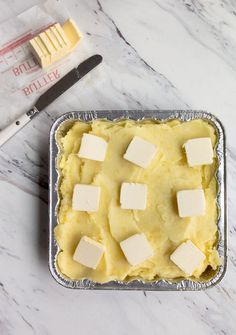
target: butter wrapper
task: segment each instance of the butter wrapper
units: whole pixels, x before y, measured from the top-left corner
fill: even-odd
[[[91,47],[86,39],[81,40],[79,48],[76,48],[64,58],[56,62],[47,68],[43,69],[41,68],[30,50],[29,41],[33,38],[49,28],[57,22],[62,25],[71,16],[65,6],[67,1],[59,0],[47,0],[9,19],[0,24],[0,98],[1,104],[0,109],[1,115],[0,126],[2,129],[24,112],[36,103],[37,98],[53,85],[73,68],[78,66],[78,64],[92,54]]]

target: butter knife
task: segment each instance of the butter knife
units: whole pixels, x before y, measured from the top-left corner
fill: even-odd
[[[41,111],[45,108],[65,92],[83,77],[98,65],[102,62],[102,55],[93,55],[78,65],[78,67],[73,69],[69,72],[43,94],[39,97],[34,106],[28,111],[22,115],[16,120],[11,124],[4,129],[0,131],[0,147],[28,123]]]

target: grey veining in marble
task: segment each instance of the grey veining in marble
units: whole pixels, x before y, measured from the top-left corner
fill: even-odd
[[[44,111],[3,147],[0,150],[0,335],[56,334],[75,333],[94,335],[101,334],[173,334],[234,335],[236,331],[236,226],[235,222],[236,176],[236,2],[232,0],[179,0],[125,0],[67,0],[66,5],[82,31],[86,42],[86,54],[99,53],[104,57],[104,64]],[[47,267],[48,183],[48,137],[50,126],[56,117],[71,110],[108,109],[205,109],[221,119],[226,129],[227,140],[228,202],[228,268],[225,278],[218,286],[203,292],[92,292],[67,290],[56,284],[50,275]],[[0,0],[0,22],[39,2],[36,0]],[[1,128],[27,107],[20,102],[16,105],[4,99],[0,102]]]

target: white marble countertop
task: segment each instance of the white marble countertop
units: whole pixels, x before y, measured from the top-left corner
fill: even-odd
[[[221,334],[234,335],[236,330],[236,226],[233,213],[233,204],[236,199],[236,133],[235,129],[236,119],[236,2],[228,0],[145,0],[112,0],[67,0],[67,7],[77,21],[90,45],[92,53],[101,53],[104,58],[103,68],[77,85],[43,112],[0,150],[0,335],[57,334],[151,334],[191,334],[212,335]],[[102,291],[73,291],[59,286],[50,275],[47,263],[48,207],[48,135],[51,124],[57,116],[72,110],[107,109],[190,109],[204,109],[214,114],[222,120],[227,133],[228,175],[228,269],[225,277],[218,286],[203,292],[124,292]],[[4,20],[37,2],[37,0],[0,0],[0,21]],[[6,106],[0,100],[0,116],[7,116]]]

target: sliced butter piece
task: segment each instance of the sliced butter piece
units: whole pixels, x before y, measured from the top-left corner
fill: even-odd
[[[170,257],[171,261],[175,263],[183,272],[191,276],[194,272],[201,264],[204,260],[206,256],[205,255],[200,249],[196,247],[194,243],[190,240],[188,240],[180,245],[171,255]]]
[[[151,161],[154,157],[156,153],[157,149],[155,145],[137,136],[134,136],[134,137],[130,143],[125,154],[124,153],[124,158],[129,161],[143,168],[147,168]]]
[[[29,43],[33,52],[38,60],[38,58],[43,58],[44,56],[43,50],[40,47],[37,43],[36,40],[36,38],[34,38],[30,40]]]
[[[97,211],[99,207],[100,191],[100,187],[92,185],[76,184],[74,187],[73,195],[72,200],[72,210],[79,211],[95,212]]]
[[[62,48],[58,41],[56,36],[54,35],[53,30],[52,31],[50,27],[49,30],[48,28],[45,32],[47,36],[53,45],[54,47],[57,51],[61,49]]]
[[[47,29],[45,32],[47,36],[54,48],[55,49],[54,60],[55,61],[59,60],[60,58],[64,56],[65,51],[61,47],[55,35],[54,34],[51,30],[52,29]]]
[[[132,236],[121,242],[120,243],[121,248],[128,262],[133,266],[135,266],[143,262],[153,256],[153,251],[145,235],[146,234],[140,233],[142,234],[136,234]]]
[[[60,36],[63,41],[65,48],[68,49],[70,48],[70,41],[67,37],[65,33],[60,24],[56,23],[54,26]]]
[[[70,46],[70,42],[67,40],[65,41],[59,31],[61,31],[60,26],[59,24],[58,28],[57,30],[55,26],[53,26],[46,32],[49,34],[54,45],[56,45],[57,53],[57,60],[58,60],[66,56],[70,51],[69,46]],[[63,32],[62,33],[63,35]]]
[[[193,190],[182,190],[177,192],[177,200],[179,216],[183,218],[186,217],[203,216],[205,213],[205,198],[204,191],[201,189],[197,189]]]
[[[147,185],[146,184],[132,183],[128,183],[124,182],[121,186],[120,197],[121,208],[123,209],[140,210],[145,210],[146,208],[147,189]]]
[[[42,67],[48,66],[57,61],[68,54],[75,46],[78,42],[80,38],[80,34],[77,27],[75,23],[71,18],[64,23],[65,32],[59,23],[57,23],[40,34],[32,40],[30,41],[30,45],[32,52]]]
[[[87,267],[94,269],[96,269],[102,257],[105,250],[104,246],[100,243],[86,236],[83,236],[78,244],[73,256],[73,260]]]
[[[44,56],[44,57],[48,57],[50,58],[49,52],[48,51],[42,41],[39,36],[36,36],[34,39],[38,46],[42,52]]]
[[[43,68],[45,64],[44,63],[44,54],[43,52],[37,43],[36,44],[35,38],[29,41],[30,48],[33,54],[36,59],[40,64]]]
[[[63,24],[63,29],[71,44],[70,46],[70,50],[74,49],[80,40],[81,38],[81,34],[74,20],[70,18]]]
[[[64,41],[58,31],[55,26],[51,26],[53,27],[50,27],[50,31],[53,33],[59,44],[61,49],[63,49],[66,45]]]
[[[80,149],[78,155],[81,158],[83,158],[98,161],[104,161],[105,159],[107,147],[107,143],[103,138],[90,134],[84,133],[82,137]]]
[[[49,38],[48,37],[46,33],[47,32],[44,32],[39,34],[39,37],[42,41],[45,47],[48,51],[48,52],[50,55],[50,60],[52,64],[55,60],[56,62],[56,57],[57,51],[56,49]]]
[[[209,165],[213,163],[213,150],[212,145],[211,138],[195,138],[193,139],[189,139],[184,145],[184,147],[186,154],[188,165],[191,167],[202,165]]]
[[[40,64],[42,67],[46,67],[46,66],[50,65],[50,55],[48,51],[44,45],[44,44],[40,38],[38,37],[40,36],[37,36],[32,40],[36,42],[37,48],[33,50],[36,52],[34,54],[38,60]],[[39,48],[40,50],[38,54],[38,52],[38,48]],[[41,56],[41,53],[43,53],[43,56]],[[38,55],[38,57],[36,56]],[[37,52],[37,55],[36,54]]]

